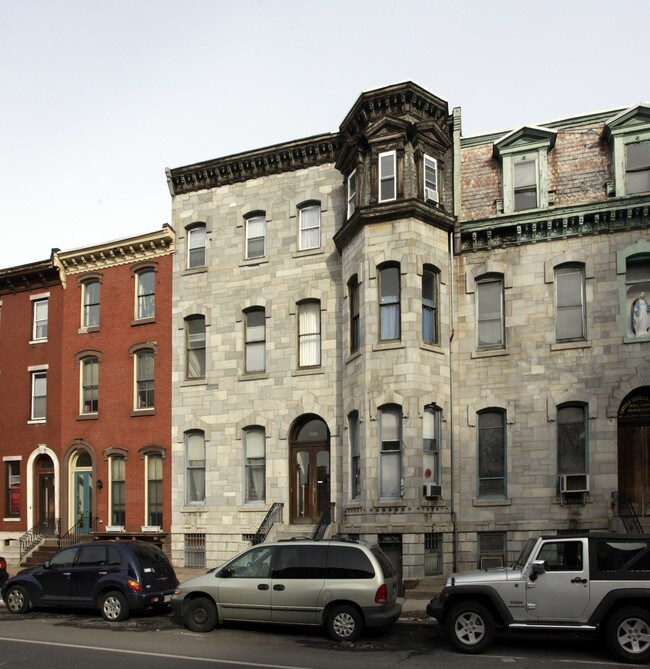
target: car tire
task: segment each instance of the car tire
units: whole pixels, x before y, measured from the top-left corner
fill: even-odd
[[[344,641],[353,642],[359,638],[363,630],[363,620],[359,611],[353,607],[346,605],[341,605],[334,607],[327,612],[326,621],[326,628],[329,635],[333,640],[340,642]]]
[[[14,614],[22,614],[27,612],[32,608],[27,589],[20,585],[13,585],[8,589],[5,599],[6,606],[9,611]]]
[[[217,624],[217,610],[213,601],[207,597],[196,597],[186,602],[184,618],[185,626],[191,631],[203,633],[213,630]]]
[[[463,602],[454,606],[445,618],[445,629],[447,638],[451,645],[459,652],[470,654],[478,654],[484,651],[493,641],[495,632],[495,624],[493,616],[485,606],[477,602]]]
[[[100,601],[100,607],[101,613],[104,619],[110,622],[118,622],[126,619],[129,615],[129,606],[126,598],[124,594],[118,590],[114,590],[103,594]]]
[[[650,613],[646,609],[639,607],[626,607],[614,613],[609,620],[606,626],[605,637],[608,648],[619,660],[629,663],[645,663],[650,657]]]

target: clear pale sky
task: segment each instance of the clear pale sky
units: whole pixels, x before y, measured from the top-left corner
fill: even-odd
[[[579,114],[630,106],[650,99],[650,66],[645,37],[650,21],[650,0],[447,0],[325,0],[191,0],[0,0],[0,269],[49,258],[52,247],[68,250],[155,230],[171,220],[171,204],[164,167],[175,167],[325,132],[335,131],[362,91],[410,79],[462,110],[463,136],[538,124]]]

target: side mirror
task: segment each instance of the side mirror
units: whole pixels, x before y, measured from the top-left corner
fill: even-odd
[[[231,577],[233,573],[233,570],[229,568],[226,567],[216,572],[216,576],[224,578]]]
[[[546,564],[544,560],[534,560],[532,563],[531,573],[536,574],[541,574],[545,573],[546,569]]]
[[[49,569],[50,565],[50,559],[47,559],[43,564],[44,568]]]

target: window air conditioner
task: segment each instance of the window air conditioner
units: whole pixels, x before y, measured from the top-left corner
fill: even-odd
[[[589,493],[589,475],[585,474],[572,474],[570,475],[564,475],[560,476],[560,493]]]
[[[439,198],[438,191],[430,188],[425,187],[424,192],[425,197],[425,201],[430,202],[434,202],[439,203]]]
[[[424,483],[423,488],[423,496],[426,498],[436,498],[441,496],[442,492],[441,485],[429,483]]]

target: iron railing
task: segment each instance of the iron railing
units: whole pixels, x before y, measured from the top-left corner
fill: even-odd
[[[45,538],[58,538],[60,534],[60,519],[52,517],[44,520],[40,521],[19,538],[19,543],[20,547],[19,562],[36,546]]]
[[[98,518],[85,515],[66,532],[59,536],[59,546],[63,547],[86,541],[91,540],[93,533],[97,531],[98,523]]]
[[[312,534],[312,540],[318,540],[322,539],[329,524],[333,522],[335,503],[330,501],[326,506]]]
[[[612,493],[612,504],[614,516],[620,518],[627,533],[634,534],[641,534],[643,531],[640,521],[627,495],[622,491],[616,491]]]
[[[249,534],[242,534],[242,539],[245,541],[250,541],[254,545],[256,545],[264,542],[272,527],[276,523],[282,523],[283,508],[285,504],[276,502],[272,504],[264,519],[256,532]]]

